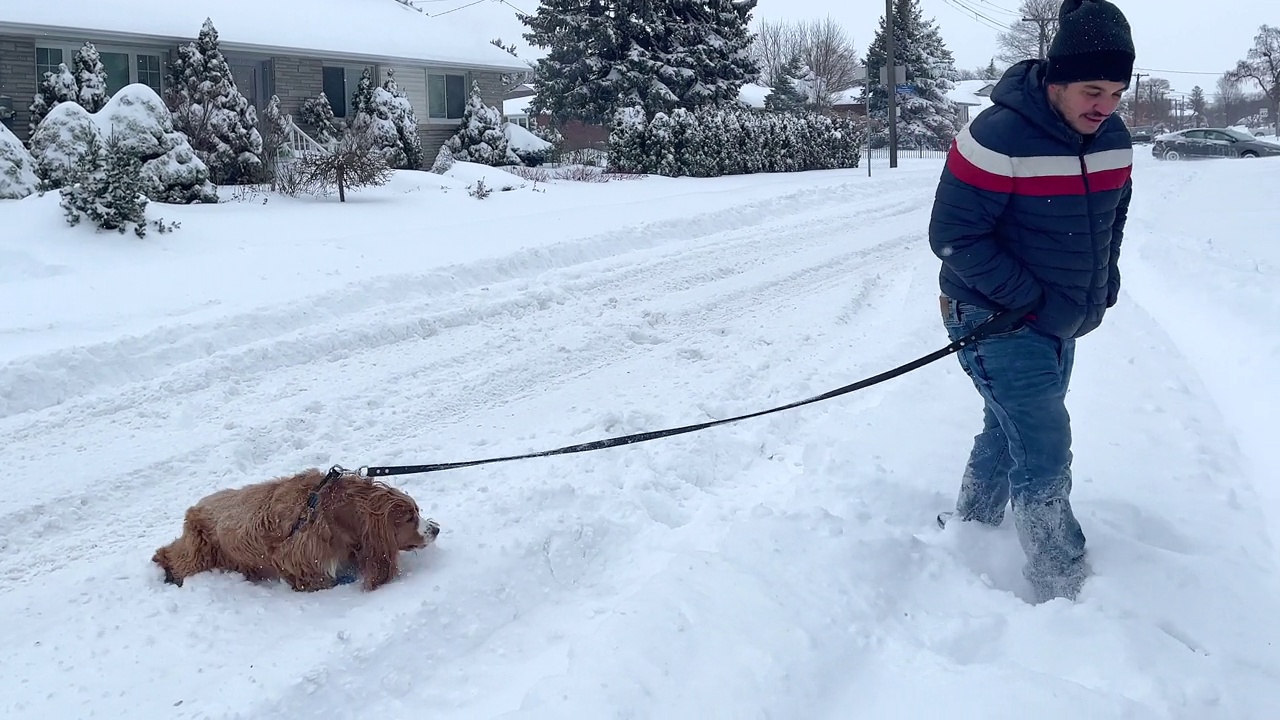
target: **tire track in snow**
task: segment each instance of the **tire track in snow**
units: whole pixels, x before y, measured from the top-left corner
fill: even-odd
[[[309,304],[273,307],[193,326],[184,324],[162,327],[147,334],[89,346],[69,348],[5,363],[0,369],[0,418],[51,407],[80,396],[161,375],[185,363],[203,361],[221,349],[268,341],[313,325],[336,321],[359,310],[374,310],[387,303],[448,297],[471,288],[508,281],[641,250],[666,246],[752,228],[762,222],[779,222],[782,218],[813,214],[815,210],[846,208],[859,188],[852,184],[826,188],[806,189],[727,210],[685,218],[643,224],[474,263],[438,268],[424,274],[383,275],[354,283],[345,291],[316,295]],[[871,214],[895,203],[876,199],[855,204]]]
[[[900,237],[844,251],[829,238],[847,230],[851,211],[879,237],[905,213],[921,210],[919,202],[885,201],[875,210],[841,210],[833,216],[819,215],[781,234],[794,244],[778,244],[780,229],[771,224],[650,259],[620,258],[608,270],[574,269],[580,276],[555,291],[537,287],[471,309],[447,311],[452,320],[435,326],[469,333],[447,339],[444,328],[423,338],[410,334],[399,345],[450,346],[445,359],[424,361],[412,350],[394,353],[402,362],[380,361],[380,370],[335,399],[314,387],[335,385],[335,379],[316,376],[337,363],[361,367],[361,356],[387,357],[390,343],[375,343],[358,351],[332,350],[333,344],[350,335],[378,336],[385,324],[399,324],[422,309],[412,302],[346,318],[352,330],[325,328],[319,335],[282,338],[293,356],[310,359],[291,363],[257,363],[266,349],[253,348],[182,368],[196,375],[126,386],[120,399],[107,397],[108,413],[75,404],[6,438],[15,458],[37,459],[37,451],[66,454],[65,475],[28,495],[48,499],[0,514],[0,536],[8,547],[36,548],[37,558],[20,552],[0,563],[0,578],[18,584],[82,559],[77,535],[93,534],[96,553],[128,552],[147,528],[116,522],[117,515],[176,517],[193,498],[225,483],[265,474],[262,469],[282,447],[304,450],[329,441],[351,447],[354,437],[399,438],[466,421],[470,415],[565,382],[651,347],[635,341],[634,332],[650,332],[630,314],[646,301],[711,285],[718,291],[666,317],[661,328],[666,343],[703,332],[708,326],[758,305],[762,296],[783,301],[794,293],[824,284],[846,282],[849,275],[868,270],[862,263],[891,260],[907,247]],[[156,404],[180,404],[185,402],[216,413],[178,436],[182,452],[117,471],[85,474],[74,471],[84,456],[122,454],[119,446],[132,436],[152,436],[175,419],[145,409]],[[604,293],[616,293],[607,324],[594,328],[570,354],[546,345],[535,359],[509,352],[527,322],[546,335],[565,325],[581,336],[583,321],[573,317],[587,297],[596,303]],[[342,405],[387,394],[377,388],[415,388],[396,401],[384,401],[362,420],[344,423]],[[236,446],[223,473],[210,474],[206,466],[228,445]],[[758,258],[800,263],[791,273],[760,265]],[[328,464],[328,452],[310,452],[307,463]],[[477,370],[468,369],[476,357],[497,359]],[[235,377],[235,396],[228,396],[220,382]],[[96,431],[103,435],[95,449],[84,440]],[[259,385],[278,386],[265,402]],[[493,323],[486,333],[474,333],[475,324]],[[118,432],[101,433],[104,421],[117,426]],[[350,449],[354,457],[367,457],[367,450]],[[338,372],[345,384],[356,374]],[[231,366],[212,370],[220,360]]]

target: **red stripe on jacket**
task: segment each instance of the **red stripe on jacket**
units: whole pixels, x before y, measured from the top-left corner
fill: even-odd
[[[954,176],[961,181],[985,191],[1037,197],[1067,195],[1082,195],[1086,193],[1085,174],[1013,177],[991,172],[978,167],[965,157],[953,139],[947,158],[947,167]],[[1131,176],[1132,166],[1087,173],[1089,192],[1113,191],[1121,189]]]

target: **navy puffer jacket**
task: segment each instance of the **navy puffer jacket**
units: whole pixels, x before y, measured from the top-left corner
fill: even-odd
[[[992,310],[1034,308],[1028,322],[1037,330],[1063,338],[1078,338],[1098,327],[1108,306],[1114,305],[1121,281],[1117,265],[1131,192],[1132,145],[1129,131],[1119,116],[1111,115],[1091,138],[1072,130],[1049,103],[1042,79],[1043,61],[1029,60],[1010,67],[991,94],[993,105],[974,118],[953,141],[936,194],[929,230],[931,249],[943,261],[939,280],[944,295]]]

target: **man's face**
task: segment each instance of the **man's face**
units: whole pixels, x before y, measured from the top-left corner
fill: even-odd
[[[1117,108],[1121,100],[1126,84],[1118,82],[1099,80],[1076,82],[1064,85],[1049,85],[1048,92],[1050,100],[1071,127],[1081,134],[1090,135],[1096,132],[1100,126]]]

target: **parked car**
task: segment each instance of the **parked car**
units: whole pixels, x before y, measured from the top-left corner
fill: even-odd
[[[1136,126],[1129,129],[1131,137],[1133,143],[1138,144],[1143,144],[1152,142],[1155,134],[1154,128],[1150,126]]]
[[[1217,128],[1197,128],[1162,134],[1155,138],[1152,147],[1152,156],[1164,160],[1196,159],[1216,157],[1239,158],[1280,157],[1280,145],[1259,140],[1248,133],[1233,129]]]

